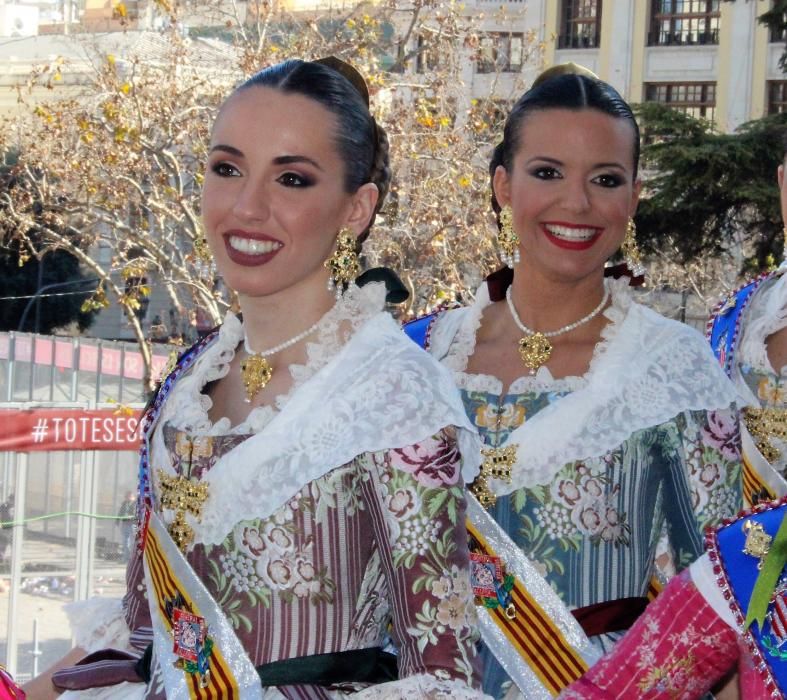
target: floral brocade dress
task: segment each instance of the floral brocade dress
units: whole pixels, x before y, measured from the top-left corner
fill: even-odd
[[[362,456],[310,483],[268,519],[238,522],[222,545],[208,548],[198,543],[187,555],[188,562],[224,611],[256,665],[324,652],[380,646],[386,643],[392,619],[399,650],[401,676],[428,671],[437,678],[471,681],[475,657],[466,556],[456,544],[464,511],[457,445],[447,433],[440,433],[415,446]],[[249,436],[233,434],[197,437],[165,424],[164,439],[178,474],[199,476]],[[137,554],[128,569],[128,591],[124,604],[129,628],[140,633],[151,626],[141,558]],[[336,695],[330,689],[288,687],[279,689],[287,698],[330,698]],[[166,697],[153,678],[147,698]],[[427,510],[423,505],[439,503],[438,507]]]
[[[703,529],[740,509],[740,442],[737,413],[725,398],[716,410],[694,410],[679,406],[670,418],[629,433],[619,443],[594,458],[561,462],[548,482],[525,483],[499,497],[488,513],[532,562],[570,610],[608,601],[645,597],[657,582],[656,558],[660,558],[660,577],[685,567],[703,552]],[[503,447],[523,426],[545,410],[559,418],[561,404],[578,391],[586,389],[616,342],[632,302],[628,291],[619,282],[612,289],[612,305],[604,312],[609,321],[586,376],[554,379],[544,366],[535,375],[517,378],[507,390],[495,376],[466,373],[465,368],[475,345],[475,333],[480,323],[480,308],[464,309],[465,319],[450,329],[441,330],[442,317],[438,317],[431,332],[431,351],[453,372],[468,415],[488,447]],[[520,697],[495,657],[484,648],[484,691],[496,697]],[[604,652],[623,634],[618,631],[601,634],[587,633]],[[516,447],[527,464],[528,442]],[[556,423],[558,431],[573,420],[570,416]],[[489,303],[488,298],[475,302],[482,308]],[[548,438],[560,441],[560,432]],[[601,424],[594,431],[605,431]]]
[[[206,485],[218,520],[203,511],[201,520],[187,515],[184,521],[193,528],[191,540],[182,550],[187,563],[228,622],[253,666],[313,655],[383,647],[393,641],[398,651],[398,680],[369,687],[348,681],[324,685],[282,684],[239,697],[290,698],[340,698],[358,692],[365,698],[431,697],[434,691],[460,698],[481,698],[476,626],[464,522],[465,504],[460,445],[475,443],[449,375],[440,380],[433,371],[440,368],[406,339],[390,317],[368,309],[363,299],[352,306],[355,291],[326,316],[308,350],[308,365],[290,367],[294,388],[273,405],[254,408],[242,425],[230,426],[228,419],[211,422],[205,386],[225,375],[244,332],[238,319],[229,314],[214,340],[204,347],[195,362],[175,380],[160,410],[149,440],[151,484],[155,513],[170,531],[184,518],[164,495],[179,476]],[[109,646],[142,651],[158,633],[151,617],[150,587],[139,551],[128,564],[126,596],[121,603],[89,601],[71,612],[77,643],[89,652]],[[155,643],[149,683],[129,683],[79,693],[79,697],[124,698],[162,698],[170,696]],[[295,469],[273,461],[273,477],[259,478],[259,468],[251,464],[260,452],[277,449],[281,439]],[[253,517],[253,506],[278,490],[282,496],[265,516]],[[320,455],[356,455],[338,466],[325,468]],[[399,391],[409,380],[420,384],[420,396]],[[362,440],[390,445],[383,449],[355,449]],[[418,440],[401,440],[428,426],[439,426]],[[301,437],[301,410],[312,418]],[[339,340],[350,323],[354,333],[344,345]],[[382,368],[378,352],[388,359],[391,373]],[[430,415],[408,416],[421,405]],[[319,398],[337,397],[318,410]],[[321,433],[309,433],[320,422],[327,427]]]

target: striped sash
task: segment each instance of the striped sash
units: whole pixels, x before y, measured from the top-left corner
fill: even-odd
[[[144,549],[144,565],[153,630],[155,655],[160,666],[168,700],[260,700],[263,693],[257,672],[223,612],[194,572],[175,544],[158,516],[151,511]],[[212,648],[208,657],[209,674],[190,673],[175,665],[179,660],[173,649],[171,610],[174,601],[179,598],[182,606],[206,621]]]
[[[787,483],[781,475],[771,466],[758,449],[744,422],[741,421],[742,455],[743,466],[742,475],[744,503],[748,508],[760,502],[774,500],[787,495]]]
[[[480,628],[484,642],[525,697],[531,700],[547,699],[557,696],[563,688],[581,676],[599,657],[600,653],[591,643],[569,610],[520,549],[481,506],[473,495],[468,493],[468,517],[466,522],[469,536],[474,540],[481,554],[500,557],[515,580],[511,594],[516,613],[512,618],[508,616],[502,605],[492,608],[479,606]]]

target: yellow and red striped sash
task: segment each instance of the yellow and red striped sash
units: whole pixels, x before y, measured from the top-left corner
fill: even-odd
[[[196,615],[202,615],[199,608],[190,596],[186,587],[178,578],[170,565],[159,540],[159,533],[156,528],[149,527],[145,543],[145,559],[148,564],[155,602],[162,622],[169,632],[173,627],[166,610],[166,601],[175,599],[179,594],[183,599],[188,609]],[[190,698],[194,700],[234,700],[239,697],[238,686],[233,674],[219,646],[214,644],[209,660],[210,680],[206,687],[201,688],[198,674],[185,674]]]
[[[511,619],[502,605],[492,608],[484,607],[484,611],[479,610],[479,615],[488,615],[516,652],[517,663],[524,662],[543,687],[549,697],[557,696],[561,690],[581,676],[590,667],[579,651],[570,643],[559,627],[524,584],[520,576],[514,576],[514,584],[511,594],[516,613]],[[466,527],[479,553],[491,556],[499,556],[473,521],[467,517]],[[525,688],[519,688],[529,697]],[[570,616],[566,608],[565,613]]]
[[[757,448],[755,443],[744,422],[741,421],[742,455],[742,488],[745,507],[751,507],[760,502],[777,499],[787,495],[787,483],[774,467],[770,465]]]

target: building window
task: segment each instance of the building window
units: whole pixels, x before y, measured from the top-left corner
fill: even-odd
[[[652,0],[651,29],[649,35],[649,45],[698,45],[718,43],[720,16],[720,0]]]
[[[561,14],[561,26],[558,38],[558,48],[598,48],[600,40],[601,14],[601,0],[563,0]]]
[[[781,13],[781,26],[773,26],[769,27],[769,41],[772,43],[780,43],[784,44],[787,40],[787,13]],[[770,11],[766,15],[773,16],[775,5],[776,4],[775,0],[769,0]]]
[[[482,35],[477,59],[476,72],[481,73],[491,73],[496,71],[511,72],[517,72],[521,71],[523,57],[524,35],[520,33],[502,33],[494,32]]]
[[[695,83],[654,83],[646,84],[646,101],[662,103],[695,117],[713,121],[715,116],[715,99],[716,84],[712,82],[697,82]]]
[[[787,113],[787,80],[778,80],[776,81],[768,81],[767,85],[768,89],[768,104],[767,113],[772,114]]]

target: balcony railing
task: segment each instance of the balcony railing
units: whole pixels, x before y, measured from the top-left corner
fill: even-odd
[[[718,44],[719,34],[718,28],[713,30],[702,32],[688,31],[678,31],[674,32],[662,31],[650,32],[648,35],[648,46],[673,46],[696,45],[714,45]]]
[[[600,37],[598,31],[593,35],[558,35],[558,49],[579,49],[598,48],[600,44]]]

